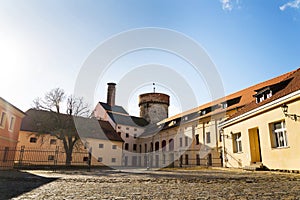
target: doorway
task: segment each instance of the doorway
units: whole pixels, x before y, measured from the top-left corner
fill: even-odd
[[[255,163],[263,161],[262,160],[261,156],[260,139],[259,134],[259,130],[258,128],[248,129],[249,135],[250,149],[251,159],[251,163]]]

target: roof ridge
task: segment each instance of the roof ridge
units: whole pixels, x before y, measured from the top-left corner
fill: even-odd
[[[236,97],[240,96],[244,96],[246,95],[242,95],[247,91],[254,91],[254,88],[257,88],[265,86],[263,85],[267,86],[267,83],[270,82],[269,86],[270,85],[281,82],[284,80],[285,80],[297,71],[300,70],[300,68],[297,69],[289,72],[287,72],[285,73],[267,80],[255,84],[245,88],[229,94],[225,96],[215,100],[208,102],[196,107],[180,113],[170,117],[162,121],[163,122],[165,122],[173,120],[177,118],[179,118],[192,113],[197,112],[204,108],[212,106],[215,104],[220,103],[223,101],[229,100]],[[249,102],[244,105],[247,105],[251,103],[252,101]],[[278,80],[278,81],[275,80],[279,79]]]

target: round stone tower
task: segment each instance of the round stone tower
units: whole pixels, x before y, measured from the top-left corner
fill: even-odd
[[[146,93],[139,95],[140,118],[141,117],[145,119],[150,123],[156,123],[168,117],[169,97],[170,96],[162,93]]]

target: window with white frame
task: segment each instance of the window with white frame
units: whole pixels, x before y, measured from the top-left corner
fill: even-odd
[[[185,146],[188,146],[189,140],[187,136],[185,136]]]
[[[182,138],[179,138],[179,146],[182,147]]]
[[[6,115],[6,113],[4,112],[2,112],[0,118],[0,127],[3,127],[1,128],[5,127]]]
[[[9,127],[9,131],[13,131],[14,129],[15,121],[15,117],[13,116],[11,116],[10,119]]]
[[[211,143],[211,139],[210,132],[206,132],[206,142],[207,144]]]
[[[234,133],[233,135],[232,133],[233,147],[233,152],[236,153],[241,153],[242,151],[242,146],[241,133]]]
[[[281,122],[276,122],[271,124],[272,131],[271,135],[272,147],[274,148],[287,147],[288,145],[286,129],[285,125],[285,121],[279,121]]]

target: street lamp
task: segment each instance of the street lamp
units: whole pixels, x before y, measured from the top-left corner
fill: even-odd
[[[281,107],[283,112],[286,118],[287,117],[288,117],[295,121],[297,121],[300,116],[295,114],[289,114],[288,111],[288,106],[285,104],[284,103]]]
[[[289,107],[285,104],[283,104],[281,108],[282,108],[284,115],[287,116],[288,108]]]

